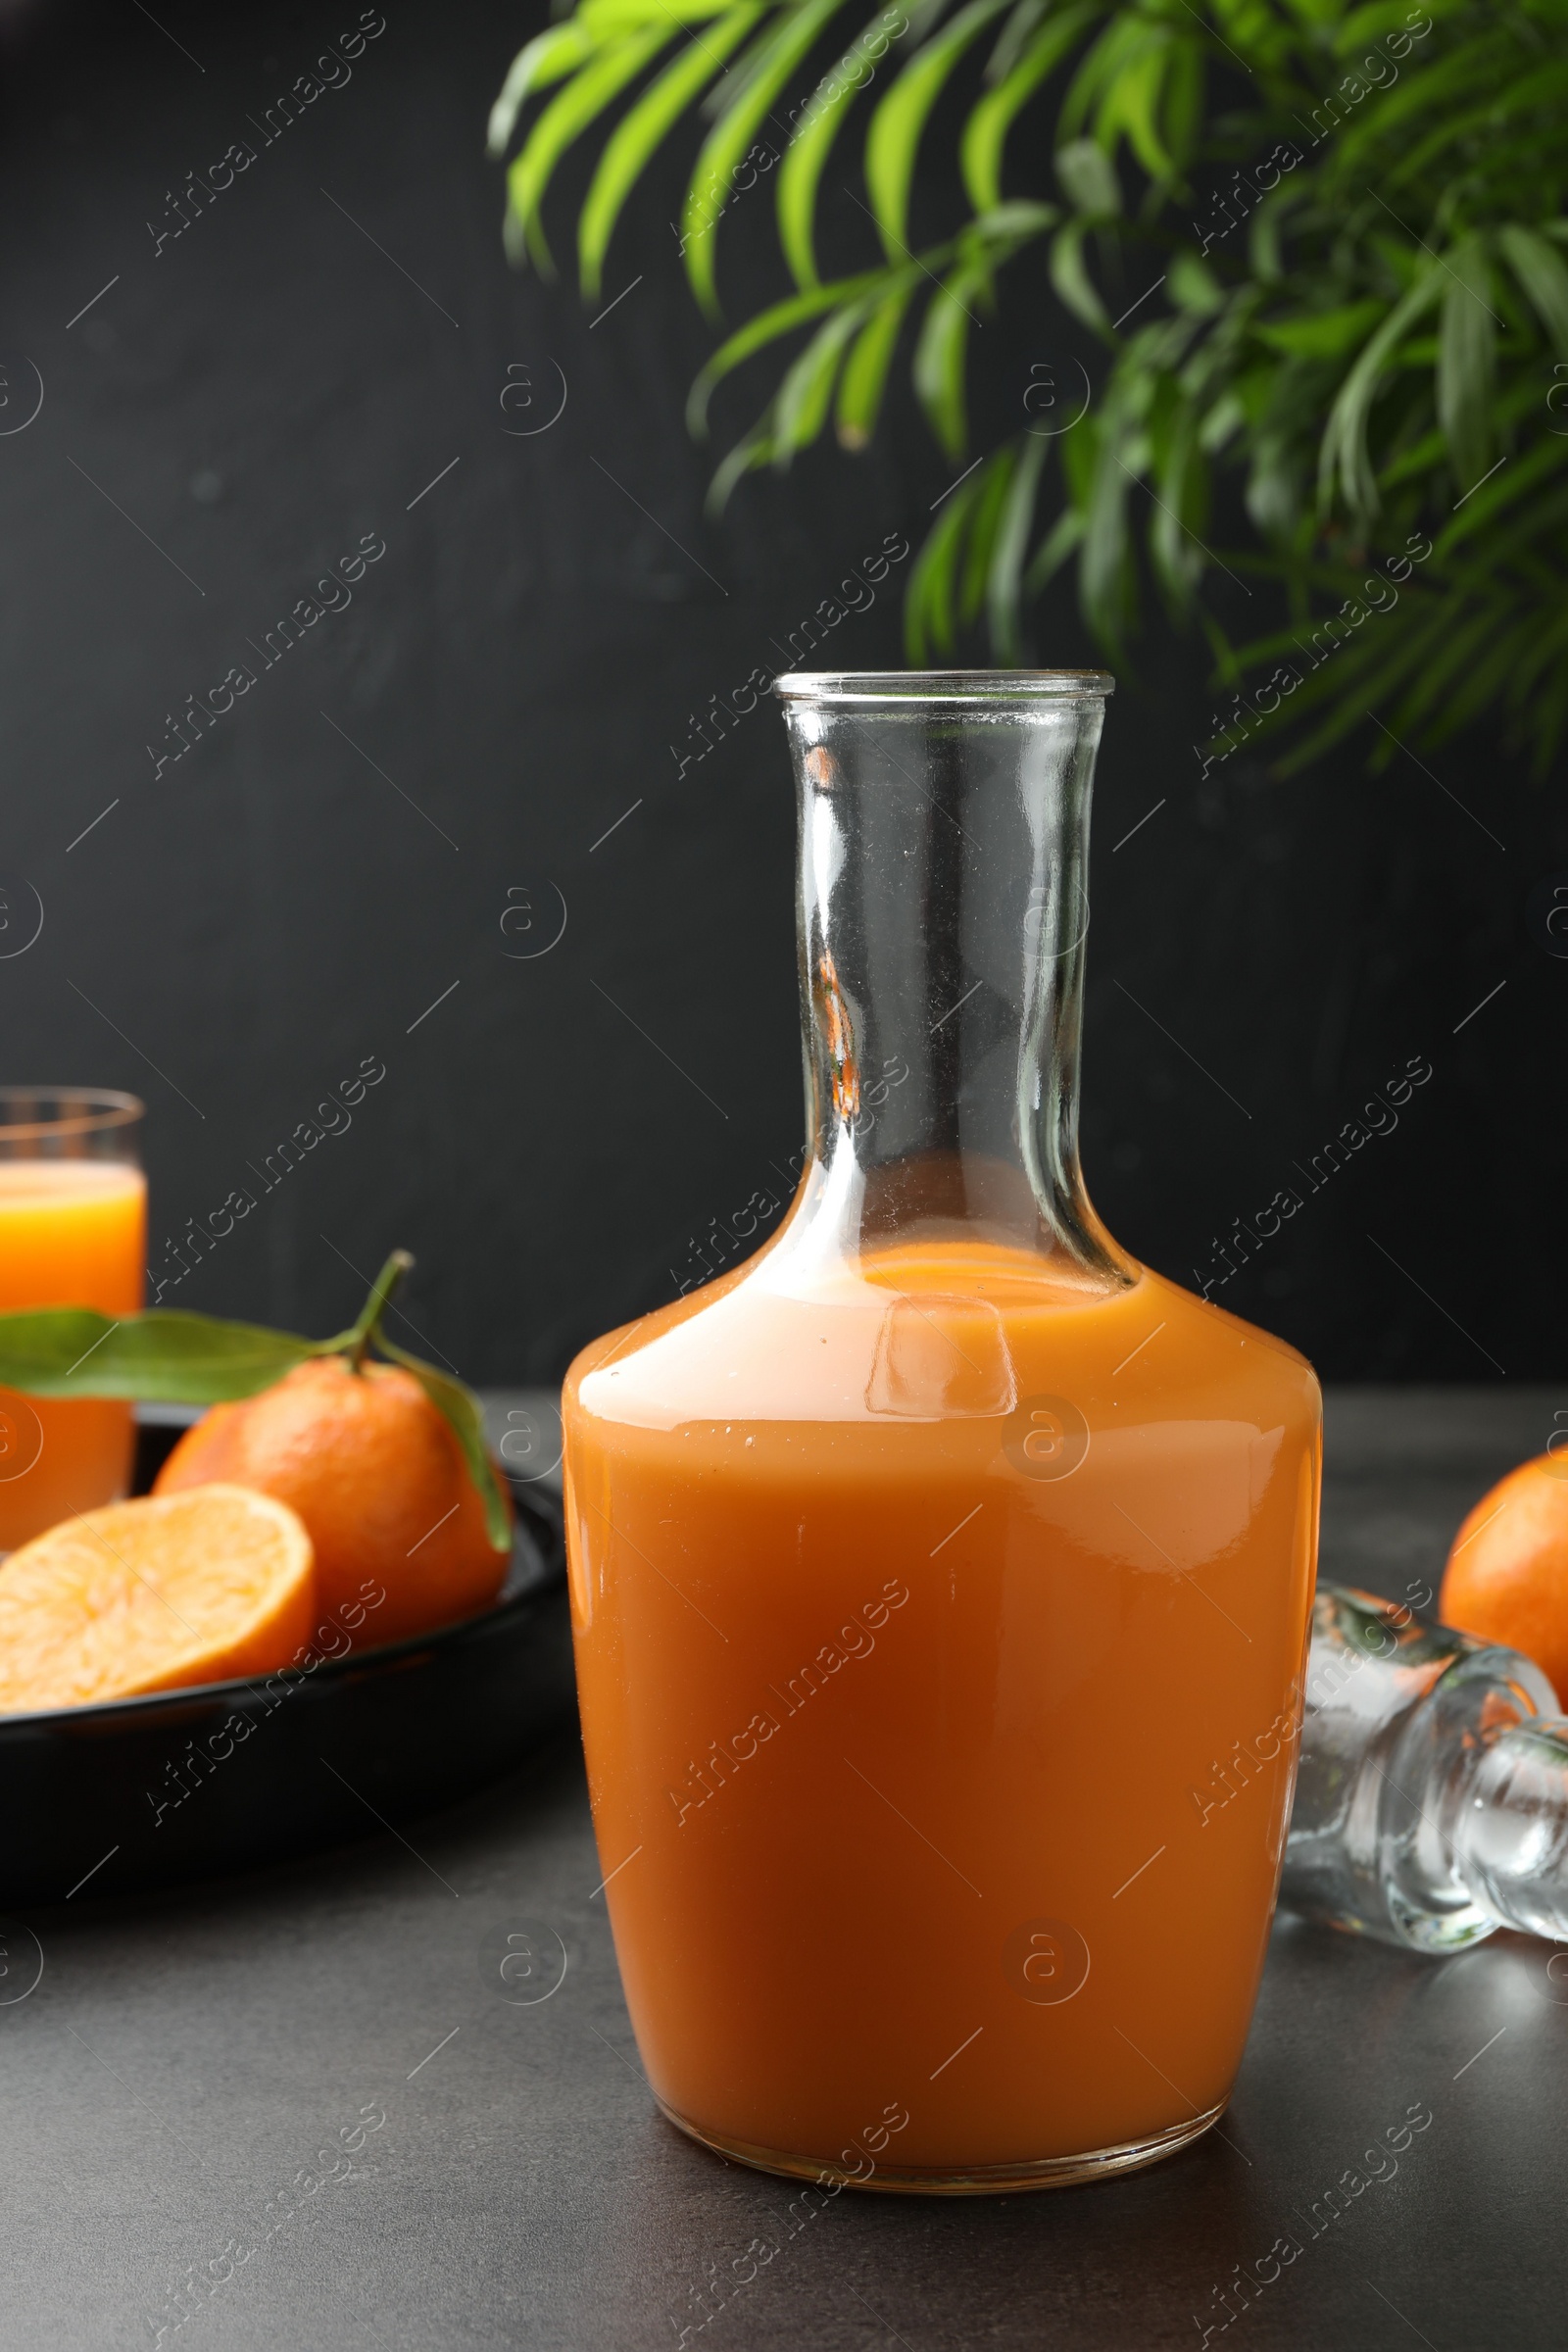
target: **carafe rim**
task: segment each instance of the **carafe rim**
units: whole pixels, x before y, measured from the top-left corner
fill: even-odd
[[[785,672],[774,679],[774,690],[781,700],[840,704],[938,703],[998,705],[1019,702],[1103,699],[1114,691],[1115,679],[1108,671],[1094,669],[1043,668],[1028,670],[918,670],[849,672]]]

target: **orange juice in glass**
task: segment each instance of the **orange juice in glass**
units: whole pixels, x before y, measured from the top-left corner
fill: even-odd
[[[134,1313],[142,1305],[145,1253],[145,1180],[139,1165],[137,1140],[144,1106],[128,1094],[80,1089],[0,1088],[0,1311],[58,1305],[87,1305],[109,1314]],[[114,1400],[33,1398],[0,1388],[0,1554],[63,1519],[124,1494],[129,1479],[133,1439],[132,1407]]]

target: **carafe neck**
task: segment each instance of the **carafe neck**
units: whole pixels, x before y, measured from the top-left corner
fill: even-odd
[[[1134,1273],[1096,1218],[1083,1184],[1078,1152],[1079,1053],[1089,903],[1087,881],[1090,799],[1108,680],[1099,673],[906,673],[902,675],[781,678],[799,792],[799,954],[809,1165],[789,1247],[849,1260],[888,1247],[975,1241],[1050,1260],[1061,1278],[1092,1288],[1123,1285]]]

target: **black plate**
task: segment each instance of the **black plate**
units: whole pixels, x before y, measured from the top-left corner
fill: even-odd
[[[106,1704],[0,1718],[0,1899],[55,1902],[235,1870],[381,1833],[394,1821],[461,1797],[514,1764],[571,1717],[572,1676],[562,1520],[556,1497],[537,1484],[514,1484],[516,1524],[514,1558],[500,1601],[480,1616],[438,1632],[277,1676],[201,1686]],[[177,1435],[177,1427],[139,1428],[136,1488],[143,1491]]]

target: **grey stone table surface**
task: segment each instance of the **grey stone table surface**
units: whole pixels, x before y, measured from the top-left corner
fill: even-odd
[[[866,2352],[1195,2346],[1208,2338],[1254,2347],[1559,2347],[1568,2333],[1568,1988],[1547,1976],[1548,1947],[1509,1936],[1434,1964],[1281,1919],[1226,2135],[1123,2180],[1033,2196],[950,2201],[842,2194],[803,2221],[786,2183],[725,2164],[681,2138],[653,2109],[620,1997],[575,1740],[462,1807],[288,1868],[30,1914],[46,1966],[29,1997],[0,2001],[0,2179],[4,2184],[0,2347],[272,2347],[360,2352],[514,2346],[665,2352],[680,2344]],[[1342,1391],[1330,1397],[1323,1572],[1394,1594],[1436,1577],[1460,1515],[1497,1474],[1546,1442],[1564,1394]],[[510,2007],[481,1975],[481,1949],[528,1919],[559,1935],[569,1965],[549,2000]],[[544,1470],[549,1400],[495,1398],[496,1427],[525,1430]],[[1432,2119],[1390,2165],[1363,2158],[1412,2108]],[[1256,2281],[1246,2307],[1220,2299],[1238,2265]],[[800,1966],[824,1965],[803,1908]],[[1269,2252],[1283,2235],[1300,2248],[1284,2267]]]

